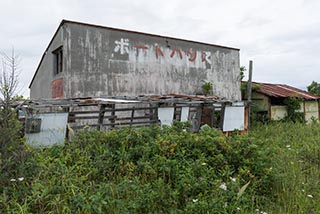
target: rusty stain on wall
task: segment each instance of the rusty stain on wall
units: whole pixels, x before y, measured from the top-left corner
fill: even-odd
[[[51,85],[52,87],[52,98],[62,98],[63,96],[63,79],[61,78],[59,79],[53,80]]]

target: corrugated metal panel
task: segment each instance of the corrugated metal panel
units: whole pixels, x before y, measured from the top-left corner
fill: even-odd
[[[257,92],[264,94],[268,96],[275,97],[284,97],[282,98],[289,97],[299,97],[308,100],[315,100],[320,99],[320,97],[316,96],[302,90],[286,85],[282,84],[278,84],[262,83],[253,82],[254,87],[255,86],[259,86],[261,88],[257,90]]]

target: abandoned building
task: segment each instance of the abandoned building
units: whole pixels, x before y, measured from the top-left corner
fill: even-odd
[[[264,118],[274,120],[278,120],[282,119],[287,116],[287,106],[285,103],[285,99],[291,97],[301,98],[300,107],[299,112],[302,112],[305,121],[310,122],[312,119],[319,120],[319,101],[320,97],[314,95],[299,89],[287,85],[281,84],[277,84],[263,83],[253,82],[252,85],[255,89],[252,93],[252,102],[256,112],[260,118]]]
[[[91,129],[106,130],[128,126],[170,125],[175,121],[189,121],[192,125],[191,130],[197,132],[205,124],[218,129],[228,134],[236,129],[246,132],[247,124],[245,114],[245,103],[241,101],[239,62],[239,49],[174,38],[89,24],[63,20],[56,31],[46,50],[43,54],[29,87],[31,100],[21,106],[20,111],[24,112],[26,124],[26,135],[27,143],[49,145],[62,142],[69,136],[68,130],[77,130],[87,127]],[[211,85],[208,94],[204,93],[203,86],[208,83]]]
[[[206,81],[214,84],[210,94],[233,101],[241,100],[239,69],[239,49],[168,37],[101,26],[65,20],[63,20],[59,26],[44,53],[29,86],[31,99],[64,98],[114,96],[160,95],[173,93],[178,94],[194,95],[203,93],[201,87]]]

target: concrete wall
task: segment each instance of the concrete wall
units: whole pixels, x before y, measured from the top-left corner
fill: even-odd
[[[313,118],[317,120],[319,120],[319,109],[318,102],[316,101],[305,101],[305,119],[307,122],[311,122],[312,117]]]
[[[63,28],[61,28],[57,31],[56,35],[51,42],[44,54],[41,62],[39,65],[38,70],[30,87],[30,98],[32,99],[45,98],[51,98],[52,96],[52,83],[54,80],[63,78],[63,76],[65,72],[61,73],[58,75],[54,75],[54,56],[52,52],[63,45],[63,39],[64,37],[63,32]],[[65,50],[62,51],[65,52]],[[65,62],[65,60],[62,61]],[[65,53],[64,56],[66,55]],[[65,67],[64,65],[63,68]]]
[[[201,87],[205,80],[213,83],[213,94],[233,100],[240,100],[239,59],[239,51],[235,49],[231,49],[220,47],[173,39],[170,39],[142,34],[84,25],[73,23],[65,23],[66,33],[66,50],[71,54],[67,56],[66,63],[67,68],[65,86],[65,97],[99,96],[105,95],[109,96],[128,95],[177,93],[188,94],[195,94],[201,92]]]
[[[270,112],[271,118],[269,119],[274,120],[278,120],[282,119],[287,116],[287,106],[279,106],[281,105],[277,106],[273,105],[272,107],[271,105],[271,114]]]
[[[253,92],[252,95],[252,101],[255,108],[256,106],[257,111],[268,111],[269,113],[269,97],[259,93]]]

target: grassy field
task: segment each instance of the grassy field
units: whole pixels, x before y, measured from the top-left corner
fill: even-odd
[[[64,146],[41,149],[26,148],[7,160],[3,160],[0,164],[2,172],[0,176],[0,210],[4,213],[218,213],[258,213],[262,214],[269,213],[320,213],[320,140],[320,126],[316,124],[272,123],[268,125],[254,127],[249,136],[234,136],[227,137],[215,130],[207,128],[196,134],[186,131],[184,125],[179,123],[172,127],[162,128],[156,127],[137,129],[124,129],[107,132],[83,132]]]
[[[272,159],[273,169],[276,172],[277,178],[273,186],[273,202],[268,205],[264,208],[270,212],[267,213],[320,213],[320,128],[318,124],[307,125],[299,123],[275,123],[270,125],[257,127],[251,134],[251,136],[261,140],[272,149],[272,155],[269,157]]]

